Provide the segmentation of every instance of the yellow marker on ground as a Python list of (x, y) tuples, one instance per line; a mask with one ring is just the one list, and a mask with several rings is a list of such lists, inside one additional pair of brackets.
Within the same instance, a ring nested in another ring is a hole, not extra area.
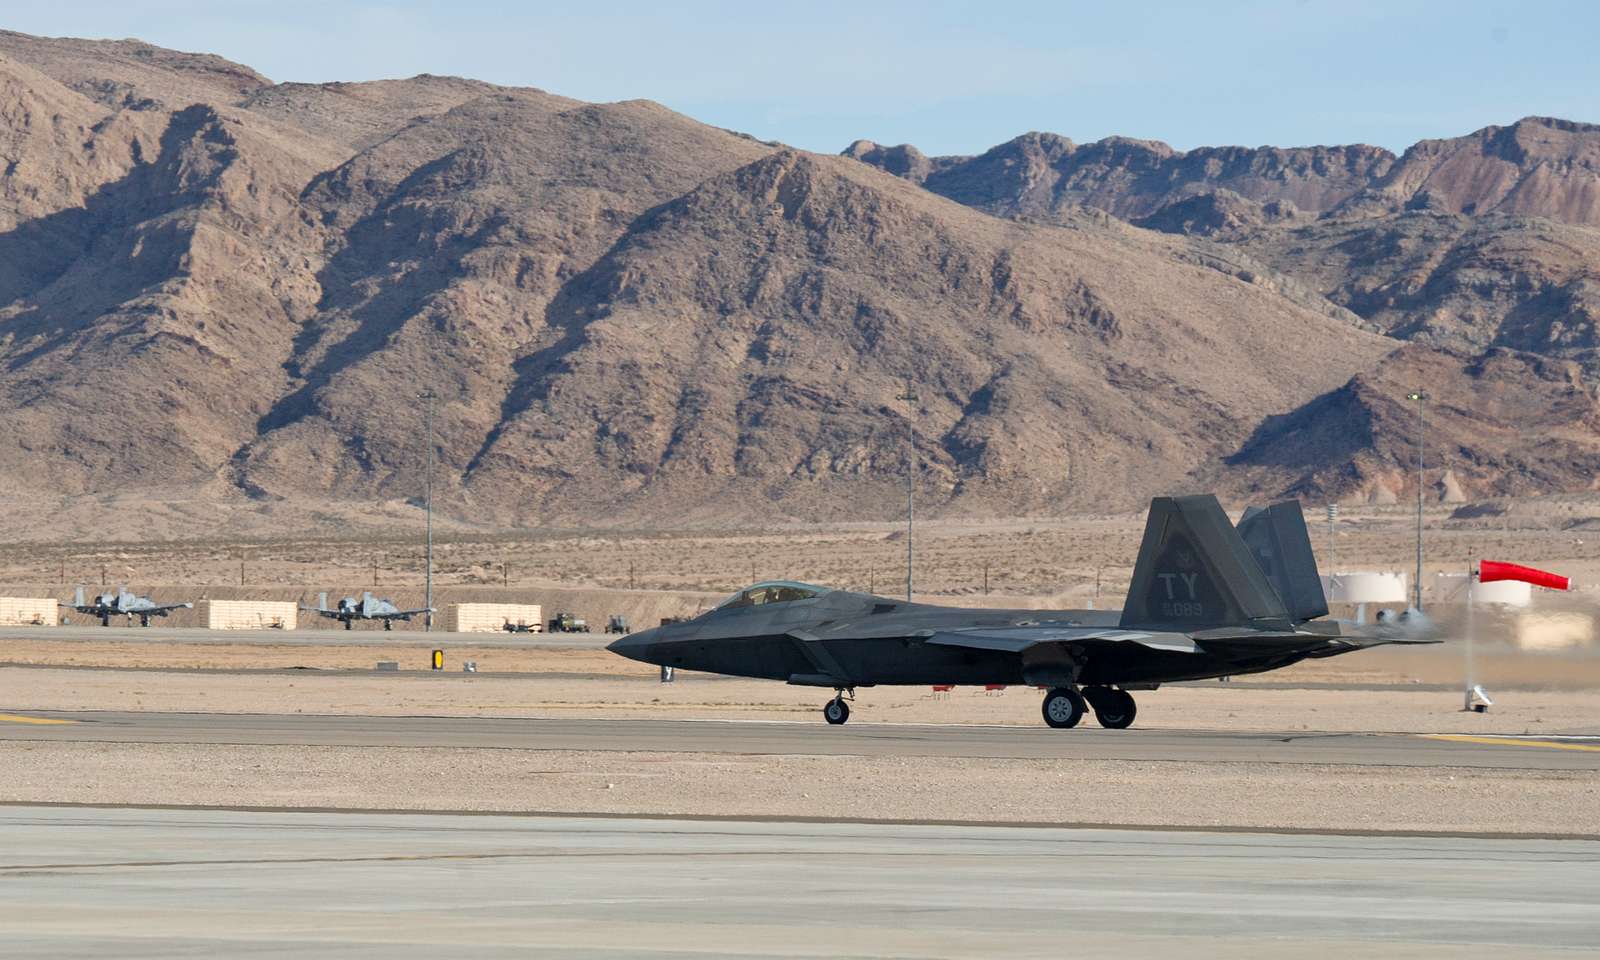
[(0, 722), (43, 725), (62, 724), (70, 724), (78, 721), (67, 719), (47, 718), (8, 714), (0, 714)]
[(1443, 734), (1421, 735), (1429, 739), (1490, 745), (1529, 746), (1589, 752), (1600, 752), (1600, 745), (1585, 744), (1533, 739), (1469, 735)]

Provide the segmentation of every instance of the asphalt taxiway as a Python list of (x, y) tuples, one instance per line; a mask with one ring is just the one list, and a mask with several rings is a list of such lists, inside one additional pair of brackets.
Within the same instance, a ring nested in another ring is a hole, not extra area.
[(357, 958), (646, 957), (714, 954), (763, 957), (1039, 957), (1420, 958), (1486, 955), (1529, 958), (1589, 956), (1600, 939), (1600, 841), (1439, 837), (1369, 837), (931, 825), (719, 821), (0, 806), (0, 924), (7, 954), (37, 958), (276, 956)]
[(1289, 732), (1271, 733), (1218, 730), (1106, 730), (1091, 726), (1062, 731), (1044, 727), (853, 723), (833, 728), (821, 722), (703, 721), (672, 719), (547, 719), (468, 717), (126, 712), (33, 712), (0, 715), (0, 740), (154, 743), (519, 749), (524, 750), (683, 752), (745, 754), (1229, 762), (1592, 771), (1600, 768), (1600, 738)]

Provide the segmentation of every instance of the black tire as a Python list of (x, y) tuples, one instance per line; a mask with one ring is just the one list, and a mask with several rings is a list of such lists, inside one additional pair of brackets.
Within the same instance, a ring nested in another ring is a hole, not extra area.
[(1088, 706), (1083, 697), (1076, 689), (1069, 688), (1054, 688), (1047, 693), (1042, 704), (1042, 716), (1049, 727), (1060, 729), (1067, 729), (1077, 726)]
[(828, 702), (823, 709), (825, 720), (831, 725), (842, 725), (849, 719), (850, 711), (849, 705), (842, 699), (837, 698)]
[(1135, 699), (1127, 691), (1107, 689), (1097, 700), (1095, 707), (1096, 718), (1102, 727), (1109, 729), (1124, 729), (1130, 726), (1136, 717), (1137, 707)]

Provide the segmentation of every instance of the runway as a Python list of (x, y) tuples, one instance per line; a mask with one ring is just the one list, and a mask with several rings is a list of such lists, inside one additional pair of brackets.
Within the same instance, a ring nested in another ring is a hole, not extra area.
[(1475, 950), (1522, 958), (1588, 955), (1600, 938), (1600, 902), (1591, 895), (1600, 869), (1600, 842), (1245, 834), (960, 826), (718, 822), (528, 817), (0, 807), (0, 918), (8, 953), (37, 958), (268, 956), (367, 958), (647, 957), (716, 954), (765, 957), (1055, 957), (1062, 956), (1286, 958), (1456, 957)]
[(0, 740), (153, 743), (474, 748), (562, 751), (621, 751), (893, 757), (1124, 760), (1519, 769), (1552, 771), (1600, 769), (1600, 739), (1292, 732), (1267, 733), (1214, 730), (1106, 730), (1089, 726), (1059, 732), (1045, 727), (852, 723), (836, 728), (817, 722), (701, 721), (674, 719), (555, 719), (132, 712), (32, 712), (0, 715)]

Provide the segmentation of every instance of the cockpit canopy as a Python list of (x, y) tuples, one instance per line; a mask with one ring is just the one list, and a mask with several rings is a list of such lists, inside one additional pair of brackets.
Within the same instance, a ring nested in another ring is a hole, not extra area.
[(719, 604), (717, 610), (790, 602), (809, 599), (831, 592), (829, 588), (792, 581), (770, 581), (751, 586)]

